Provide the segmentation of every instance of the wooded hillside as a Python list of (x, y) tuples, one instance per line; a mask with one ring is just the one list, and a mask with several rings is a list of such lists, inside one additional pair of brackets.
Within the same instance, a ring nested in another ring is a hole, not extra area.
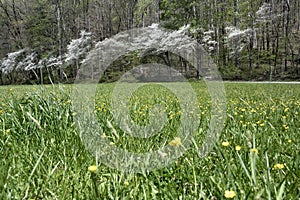
[[(0, 84), (66, 82), (71, 83), (74, 79), (81, 62), (96, 43), (124, 31), (134, 28), (140, 28), (149, 26), (155, 23), (162, 27), (175, 31), (182, 29), (189, 35), (198, 41), (212, 57), (222, 73), (223, 79), (236, 80), (300, 80), (300, 0), (153, 0), (22, 0), (0, 0), (0, 23), (1, 27), (0, 38)], [(163, 63), (178, 69), (189, 78), (197, 78), (198, 74), (190, 71), (189, 64), (181, 58), (169, 52), (164, 52), (158, 55), (139, 57), (135, 51), (115, 61), (110, 67), (101, 81), (114, 81), (127, 70), (141, 63), (154, 62)]]

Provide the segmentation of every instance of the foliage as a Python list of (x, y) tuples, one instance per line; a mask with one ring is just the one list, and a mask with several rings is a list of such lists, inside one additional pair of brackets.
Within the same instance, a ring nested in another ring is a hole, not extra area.
[[(189, 35), (199, 42), (212, 57), (220, 69), (229, 66), (225, 71), (239, 71), (243, 73), (242, 77), (252, 77), (256, 79), (261, 78), (254, 68), (269, 64), (269, 73), (278, 79), (286, 79), (291, 78), (296, 79), (300, 77), (299, 62), (300, 53), (299, 20), (299, 3), (295, 0), (286, 1), (282, 0), (267, 1), (263, 0), (235, 0), (221, 1), (209, 0), (205, 1), (193, 0), (181, 0), (177, 1), (171, 0), (136, 0), (132, 1), (118, 0), (92, 0), (76, 1), (68, 0), (64, 1), (34, 0), (23, 1), (19, 0), (1, 0), (0, 5), (0, 25), (4, 27), (0, 33), (0, 59), (5, 59), (9, 53), (17, 52), (23, 49), (27, 49), (26, 55), (33, 53), (37, 58), (28, 58), (27, 63), (32, 59), (32, 64), (28, 63), (29, 67), (19, 65), (19, 69), (29, 69), (35, 76), (28, 75), (24, 76), (20, 73), (13, 70), (12, 73), (1, 73), (1, 83), (7, 84), (12, 83), (23, 83), (25, 78), (29, 82), (35, 82), (42, 77), (33, 69), (39, 69), (33, 65), (46, 57), (50, 58), (52, 56), (58, 59), (59, 78), (61, 82), (65, 81), (62, 75), (71, 80), (75, 78), (81, 62), (91, 49), (92, 44), (103, 41), (121, 32), (136, 28), (147, 27), (153, 24), (175, 31), (188, 28)], [(49, 73), (57, 73), (55, 68), (48, 67)], [(181, 66), (185, 65), (183, 59), (178, 59)], [(83, 36), (81, 30), (92, 35)], [(121, 70), (113, 73), (122, 74)]]
[[(197, 157), (210, 121), (210, 97), (204, 82), (193, 82), (192, 85), (198, 97), (201, 112), (199, 116), (199, 128), (194, 137), (194, 143), (185, 155), (168, 167), (143, 174), (125, 174), (109, 167), (92, 157), (82, 144), (73, 119), (76, 114), (72, 110), (72, 102), (70, 98), (71, 86), (29, 86), (1, 87), (0, 122), (0, 156), (2, 163), (0, 167), (0, 199), (117, 199), (141, 199), (222, 199), (233, 195), (237, 199), (298, 199), (300, 194), (298, 177), (300, 176), (299, 166), (300, 162), (299, 151), (300, 141), (296, 134), (299, 132), (300, 96), (299, 86), (291, 84), (276, 84), (226, 83), (227, 99), (227, 119), (221, 136), (211, 152), (205, 157)], [(168, 145), (176, 135), (176, 127), (180, 121), (180, 113), (175, 109), (180, 109), (173, 94), (152, 86), (144, 87), (136, 92), (130, 102), (132, 106), (131, 115), (137, 123), (147, 119), (147, 114), (154, 100), (162, 102), (168, 115), (168, 124), (166, 131), (147, 139), (133, 138), (122, 132), (116, 127), (115, 131), (124, 136), (117, 138), (107, 123), (111, 118), (111, 108), (110, 99), (114, 84), (102, 84), (98, 86), (94, 110), (103, 128), (103, 134), (98, 137), (105, 137), (113, 145), (124, 148), (132, 152), (141, 152), (164, 145)]]
[(72, 40), (68, 46), (67, 49), (68, 51), (65, 56), (66, 57), (65, 60), (66, 63), (70, 64), (75, 61), (78, 63), (78, 60), (81, 59), (85, 58), (86, 55), (91, 48), (92, 46), (92, 42), (91, 33), (82, 30), (80, 34), (81, 37), (77, 39)]

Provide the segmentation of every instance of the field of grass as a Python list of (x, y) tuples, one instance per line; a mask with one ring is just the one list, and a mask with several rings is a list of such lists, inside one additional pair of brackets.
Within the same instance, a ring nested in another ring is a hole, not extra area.
[[(300, 136), (300, 85), (225, 83), (227, 103), (226, 120), (221, 134), (212, 151), (205, 157), (198, 156), (205, 134), (208, 130), (210, 119), (211, 100), (204, 82), (190, 83), (198, 97), (199, 125), (192, 144), (185, 154), (167, 167), (141, 173), (126, 173), (108, 166), (100, 159), (96, 159), (85, 147), (80, 138), (74, 118), (79, 114), (72, 109), (72, 86), (0, 86), (0, 199), (140, 199), (269, 199), (300, 199)], [(114, 124), (110, 104), (111, 94), (114, 84), (100, 84), (97, 89), (94, 112), (103, 129), (95, 136), (106, 140), (109, 144), (132, 152), (143, 153), (158, 149), (163, 146), (170, 146), (174, 149), (183, 147), (176, 133), (180, 123), (181, 112), (177, 97), (157, 85), (143, 87), (134, 94), (130, 102), (130, 115), (133, 121), (141, 125), (147, 125), (149, 118), (149, 110), (153, 104), (159, 103), (163, 108), (167, 118), (166, 124), (158, 134), (148, 138), (135, 138), (127, 134)], [(162, 158), (170, 155), (162, 153)]]

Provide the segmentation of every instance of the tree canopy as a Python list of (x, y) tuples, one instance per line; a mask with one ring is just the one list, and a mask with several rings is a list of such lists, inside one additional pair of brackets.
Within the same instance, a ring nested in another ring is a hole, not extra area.
[[(83, 59), (94, 48), (95, 44), (113, 36), (123, 31), (150, 26), (154, 24), (173, 31), (184, 30), (186, 34), (198, 41), (209, 54), (217, 65), (224, 79), (235, 80), (240, 79), (249, 80), (300, 79), (300, 2), (296, 0), (207, 0), (181, 0), (177, 1), (169, 0), (85, 0), (79, 1), (75, 0), (30, 0), (26, 1), (16, 0), (0, 0), (0, 24), (2, 28), (0, 35), (0, 84), (29, 83), (72, 82), (75, 77)], [(131, 52), (114, 62), (106, 74), (104, 81), (113, 81), (125, 71), (140, 63), (155, 62), (162, 63), (180, 69), (181, 73), (190, 78), (200, 76), (190, 72), (189, 63), (181, 57), (170, 52), (159, 51), (159, 53), (137, 56), (139, 52)]]

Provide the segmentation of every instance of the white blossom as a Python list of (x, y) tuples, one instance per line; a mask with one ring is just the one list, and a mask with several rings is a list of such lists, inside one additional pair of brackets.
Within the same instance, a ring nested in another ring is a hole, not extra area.
[(61, 59), (58, 57), (52, 56), (52, 55), (50, 56), (40, 60), (37, 65), (37, 68), (47, 67), (51, 67), (55, 68), (60, 66), (64, 63), (62, 63), (62, 59)]
[(37, 62), (36, 62), (38, 54), (36, 52), (32, 52), (32, 53), (27, 55), (23, 60), (19, 62), (16, 68), (18, 70), (23, 70), (28, 71), (34, 69), (38, 68), (37, 67)]
[(25, 49), (21, 49), (21, 50), (15, 52), (9, 53), (8, 53), (6, 58), (2, 59), (1, 70), (3, 73), (8, 74), (12, 72), (14, 70), (15, 70), (19, 62), (19, 60), (18, 60), (20, 57), (25, 51)]
[(65, 56), (66, 57), (65, 60), (68, 64), (70, 64), (75, 61), (77, 61), (89, 51), (91, 47), (92, 39), (92, 34), (83, 30), (82, 30), (80, 34), (81, 36), (80, 38), (72, 40), (70, 43), (67, 47), (68, 52), (67, 53)]
[(259, 21), (265, 22), (270, 20), (271, 16), (271, 4), (267, 3), (263, 3), (263, 4), (256, 13), (256, 21), (261, 22)]
[(249, 28), (244, 30), (241, 30), (235, 27), (226, 27), (225, 29), (227, 33), (227, 39), (234, 39), (238, 37), (242, 37), (247, 36), (251, 33), (252, 29)]
[(207, 50), (209, 54), (212, 54), (218, 44), (218, 42), (214, 40), (213, 39), (214, 32), (213, 30), (203, 31), (203, 36), (201, 41), (201, 45)]
[(226, 33), (226, 45), (227, 47), (230, 51), (230, 55), (232, 56), (237, 52), (241, 52), (250, 42), (250, 38), (253, 37), (253, 47), (256, 48), (256, 31), (255, 29), (251, 29), (249, 28), (244, 30), (240, 30), (239, 28), (232, 26), (228, 26), (230, 27), (225, 27)]

